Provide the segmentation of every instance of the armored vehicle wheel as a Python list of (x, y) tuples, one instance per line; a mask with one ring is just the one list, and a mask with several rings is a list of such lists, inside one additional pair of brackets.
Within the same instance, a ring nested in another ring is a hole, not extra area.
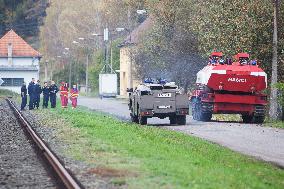
[(186, 116), (184, 115), (179, 115), (181, 116), (176, 116), (176, 121), (178, 125), (185, 125), (186, 123)]
[(135, 123), (138, 123), (139, 121), (137, 116), (133, 115), (131, 115), (131, 121)]
[(169, 118), (170, 120), (170, 124), (176, 124), (177, 122), (177, 118), (175, 114), (174, 116), (170, 116)]
[(138, 120), (140, 125), (146, 125), (147, 123), (147, 117), (146, 117), (139, 115), (139, 119)]

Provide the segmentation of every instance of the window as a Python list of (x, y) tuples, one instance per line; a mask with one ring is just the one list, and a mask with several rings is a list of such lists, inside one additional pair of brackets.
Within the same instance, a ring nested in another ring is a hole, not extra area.
[(21, 86), (24, 81), (24, 78), (3, 78), (1, 79), (5, 82), (0, 86)]
[(24, 82), (24, 78), (14, 78), (13, 81), (13, 86), (22, 86), (23, 82)]
[(12, 79), (10, 78), (2, 78), (3, 82), (4, 81), (2, 85), (0, 86), (12, 86)]

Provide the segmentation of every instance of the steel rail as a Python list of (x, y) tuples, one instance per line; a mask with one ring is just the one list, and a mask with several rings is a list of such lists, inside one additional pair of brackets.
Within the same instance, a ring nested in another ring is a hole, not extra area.
[(10, 106), (22, 124), (25, 129), (26, 129), (30, 136), (39, 148), (52, 167), (53, 169), (57, 174), (67, 189), (79, 189), (83, 188), (80, 185), (70, 174), (61, 163), (59, 160), (52, 152), (38, 135), (33, 129), (30, 124), (29, 124), (21, 113), (10, 99), (6, 98), (7, 101)]

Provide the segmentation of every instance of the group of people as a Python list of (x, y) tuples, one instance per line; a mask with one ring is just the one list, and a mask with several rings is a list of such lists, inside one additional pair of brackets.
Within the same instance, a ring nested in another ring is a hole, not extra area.
[[(58, 90), (58, 88), (54, 81), (49, 82), (44, 82), (44, 84), (42, 87), (39, 80), (38, 79), (36, 83), (34, 78), (32, 78), (32, 80), (27, 87), (25, 82), (23, 82), (21, 89), (21, 95), (22, 101), (21, 106), (21, 110), (24, 110), (27, 104), (27, 95), (29, 95), (29, 110), (32, 110), (36, 108), (38, 109), (40, 105), (40, 97), (42, 93), (43, 95), (43, 100), (42, 107), (44, 108), (48, 108), (48, 104), (50, 100), (51, 108), (55, 108), (56, 106), (56, 98), (57, 98), (56, 94), (60, 91), (61, 102), (62, 108), (67, 108), (68, 106), (68, 95), (69, 91), (68, 88), (68, 84), (64, 82), (62, 82), (60, 87)], [(77, 106), (77, 100), (79, 93), (79, 92), (76, 85), (73, 85), (73, 86), (70, 91), (70, 99), (72, 103), (72, 109), (76, 108)]]

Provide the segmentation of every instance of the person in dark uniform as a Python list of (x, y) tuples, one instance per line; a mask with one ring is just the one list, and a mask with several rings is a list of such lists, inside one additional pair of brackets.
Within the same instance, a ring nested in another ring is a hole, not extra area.
[(21, 110), (24, 110), (26, 106), (27, 102), (27, 91), (26, 84), (24, 81), (21, 88), (21, 96), (22, 100), (21, 105)]
[(34, 109), (34, 105), (35, 89), (35, 80), (33, 77), (31, 82), (30, 82), (28, 86), (29, 102), (29, 110), (33, 110)]
[(49, 87), (47, 82), (44, 82), (44, 86), (42, 87), (43, 99), (43, 108), (48, 108), (48, 104), (50, 93), (50, 87)]
[(57, 86), (56, 86), (54, 81), (51, 81), (50, 92), (50, 96), (51, 108), (55, 108), (56, 106), (56, 93), (59, 91)]
[(40, 94), (42, 93), (41, 84), (40, 86), (40, 81), (39, 79), (35, 85), (35, 96), (34, 103), (35, 101), (34, 105), (34, 109), (36, 106), (37, 110), (39, 108), (40, 100)]

